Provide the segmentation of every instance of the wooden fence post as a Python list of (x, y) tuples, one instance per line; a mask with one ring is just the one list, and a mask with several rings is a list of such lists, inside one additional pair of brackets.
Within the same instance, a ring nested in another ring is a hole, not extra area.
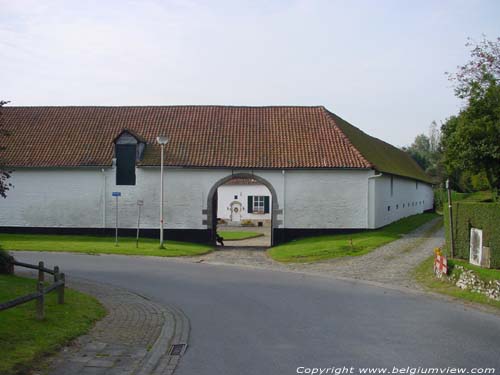
[(39, 320), (43, 320), (44, 318), (45, 313), (44, 308), (44, 302), (45, 298), (44, 293), (44, 287), (42, 282), (38, 282), (37, 286), (37, 290), (40, 295), (37, 299), (36, 308), (36, 318)]
[(65, 274), (61, 272), (59, 280), (62, 281), (62, 285), (58, 288), (58, 303), (60, 304), (64, 304), (65, 290)]
[(44, 262), (42, 261), (39, 262), (38, 275), (38, 281), (40, 282), (44, 282), (44, 272), (43, 270), (44, 266)]
[(57, 282), (59, 278), (59, 267), (57, 266), (55, 266), (53, 272), (54, 270), (54, 276), (53, 274), (54, 280), (54, 282)]

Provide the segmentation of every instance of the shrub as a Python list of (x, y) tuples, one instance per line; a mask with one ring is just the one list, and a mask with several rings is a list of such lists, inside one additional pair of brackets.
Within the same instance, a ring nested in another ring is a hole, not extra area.
[[(469, 260), (470, 236), (470, 229), (473, 227), (483, 230), (483, 246), (490, 247), (491, 259), (491, 268), (500, 268), (500, 231), (498, 227), (500, 220), (500, 204), (496, 203), (472, 202), (457, 202), (453, 204), (453, 230), (455, 257), (463, 259)], [(444, 213), (446, 232), (446, 243), (450, 244), (449, 217), (448, 212)]]
[(0, 248), (0, 274), (12, 274), (13, 272), (13, 267), (10, 261), (14, 259), (7, 251), (6, 251)]

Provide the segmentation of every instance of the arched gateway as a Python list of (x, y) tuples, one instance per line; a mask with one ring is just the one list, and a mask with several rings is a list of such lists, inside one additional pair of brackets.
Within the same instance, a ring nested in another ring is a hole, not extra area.
[(215, 237), (217, 221), (217, 189), (222, 185), (233, 179), (253, 179), (265, 186), (270, 192), (272, 197), (271, 212), (271, 246), (276, 244), (274, 232), (278, 225), (277, 217), (279, 210), (279, 205), (276, 191), (270, 182), (263, 178), (252, 173), (235, 173), (227, 176), (217, 181), (210, 190), (207, 197), (207, 228), (211, 241), (215, 243)]

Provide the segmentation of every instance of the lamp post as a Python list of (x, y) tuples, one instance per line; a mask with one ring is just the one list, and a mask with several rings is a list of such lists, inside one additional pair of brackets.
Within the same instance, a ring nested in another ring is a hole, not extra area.
[(163, 176), (164, 172), (164, 150), (165, 146), (169, 141), (168, 137), (162, 136), (158, 136), (157, 141), (161, 147), (161, 161), (160, 184), (160, 248), (163, 249), (164, 247), (164, 238), (163, 240), (164, 235), (163, 230), (164, 232), (164, 219), (163, 210), (164, 202), (163, 204), (164, 198), (164, 180)]

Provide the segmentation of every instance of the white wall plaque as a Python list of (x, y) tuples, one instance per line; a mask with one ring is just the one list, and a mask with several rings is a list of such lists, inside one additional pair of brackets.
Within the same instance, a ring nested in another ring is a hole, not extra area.
[(471, 228), (470, 237), (470, 257), (469, 262), (474, 265), (481, 266), (482, 260), (482, 234), (483, 234), (481, 229)]

